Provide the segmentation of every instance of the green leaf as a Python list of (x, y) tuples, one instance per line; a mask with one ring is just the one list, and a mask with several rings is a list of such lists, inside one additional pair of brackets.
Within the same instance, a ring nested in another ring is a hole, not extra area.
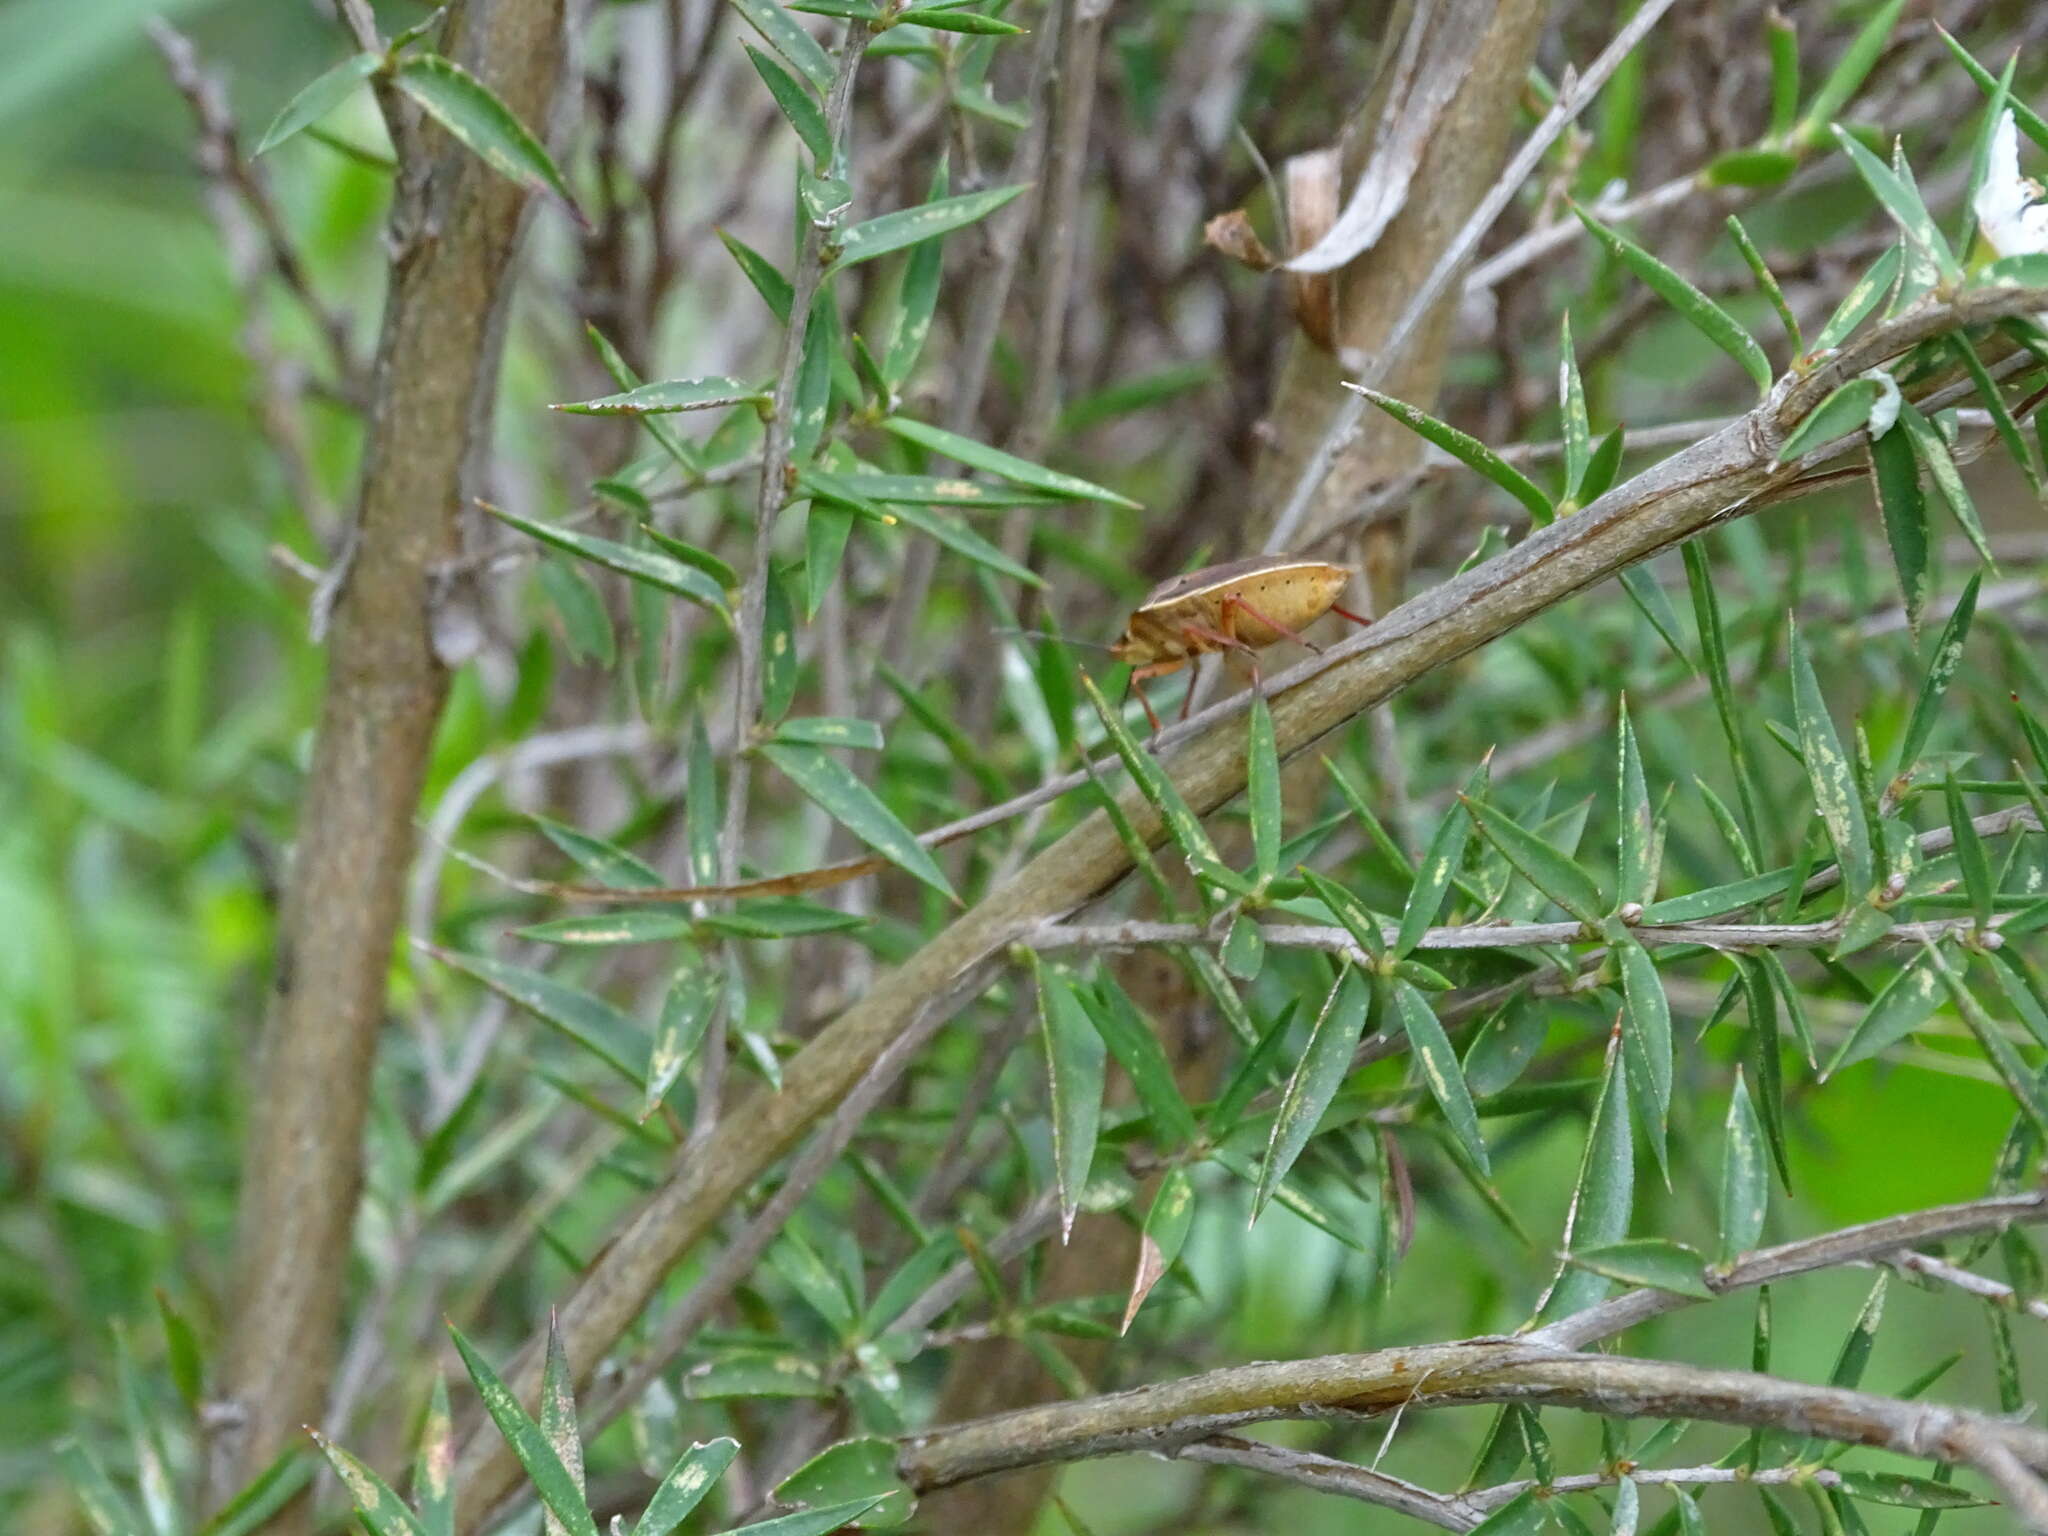
[(1942, 699), (1959, 666), (1971, 624), (1981, 582), (1981, 573), (1972, 573), (1935, 646), (1925, 678), (1902, 737), (1895, 772), (1904, 773), (1912, 771), (1940, 713)]
[(1981, 561), (1995, 571), (1996, 564), (1972, 498), (1942, 435), (1927, 418), (1910, 403), (1901, 401), (1901, 420), (1915, 449), (1946, 505), (1976, 550)]
[(1769, 133), (1770, 139), (1783, 140), (1792, 130), (1797, 120), (1800, 71), (1797, 30), (1792, 21), (1774, 9), (1766, 15), (1766, 44), (1771, 66), (1771, 96), (1772, 106)]
[(897, 1448), (895, 1442), (870, 1436), (839, 1442), (810, 1459), (776, 1487), (774, 1496), (780, 1503), (818, 1506), (868, 1498), (880, 1500), (853, 1524), (861, 1528), (880, 1528), (900, 1525), (910, 1518), (916, 1499), (896, 1471)]
[(943, 429), (900, 416), (890, 416), (878, 425), (895, 435), (941, 455), (997, 475), (1004, 479), (1069, 500), (1089, 500), (1136, 510), (1142, 504), (1090, 482), (1033, 463)]
[(1347, 381), (1345, 387), (1360, 395), (1428, 441), (1447, 452), (1516, 498), (1528, 511), (1535, 526), (1543, 526), (1554, 520), (1555, 510), (1546, 494), (1523, 474), (1479, 440), (1401, 400)]
[(1719, 1260), (1725, 1265), (1753, 1249), (1761, 1236), (1768, 1202), (1768, 1171), (1765, 1164), (1762, 1132), (1739, 1065), (1725, 1123), (1718, 1210), (1719, 1222)]
[(412, 1512), (399, 1497), (372, 1469), (316, 1431), (308, 1429), (308, 1433), (329, 1461), (351, 1499), (362, 1523), (373, 1536), (426, 1536), (426, 1532)]
[(1762, 392), (1769, 390), (1774, 375), (1765, 353), (1744, 328), (1700, 290), (1647, 251), (1573, 205), (1582, 223), (1624, 264), (1703, 335), (1740, 364)]
[(663, 1102), (703, 1042), (723, 993), (723, 975), (691, 963), (678, 968), (665, 994), (661, 1012), (650, 1046), (640, 1118), (645, 1122)]
[(1279, 761), (1270, 713), (1263, 694), (1254, 696), (1249, 718), (1247, 741), (1247, 805), (1255, 852), (1255, 865), (1261, 884), (1271, 881), (1277, 872), (1282, 834), (1282, 809)]
[(1490, 804), (1461, 797), (1481, 834), (1533, 885), (1569, 914), (1590, 925), (1599, 925), (1608, 906), (1593, 881), (1567, 856)]
[(1030, 587), (1042, 590), (1047, 584), (1039, 574), (1013, 560), (995, 545), (956, 519), (939, 514), (922, 505), (898, 502), (893, 504), (895, 516), (978, 565)]
[(1029, 189), (1021, 184), (963, 194), (884, 214), (851, 226), (838, 236), (838, 256), (824, 274), (825, 278), (860, 263), (946, 235), (983, 219)]
[(1131, 736), (1118, 713), (1110, 707), (1091, 677), (1083, 675), (1083, 686), (1114, 747), (1142, 794), (1158, 813), (1192, 869), (1199, 873), (1218, 866), (1215, 851), (1199, 821), (1172, 781), (1151, 754), (1144, 751)]
[[(943, 240), (935, 238), (915, 246), (902, 274), (897, 305), (892, 319), (881, 370), (892, 389), (900, 389), (913, 370), (926, 342), (937, 301), (942, 266)], [(941, 155), (927, 194), (927, 203), (942, 200), (949, 186), (947, 160)]]
[(1892, 431), (1873, 439), (1868, 450), (1872, 474), (1910, 629), (1916, 637), (1930, 586), (1927, 512), (1920, 481), (1915, 439), (1910, 431)]
[(821, 45), (807, 32), (774, 0), (733, 0), (734, 6), (772, 48), (801, 73), (822, 97), (831, 87), (834, 71), (832, 63)]
[(1041, 1034), (1047, 1061), (1056, 1176), (1058, 1187), (1063, 1242), (1068, 1239), (1093, 1162), (1104, 1086), (1105, 1045), (1066, 974), (1059, 967), (1038, 965), (1036, 969)]
[(768, 401), (766, 392), (723, 375), (650, 382), (624, 392), (583, 401), (551, 404), (549, 409), (572, 414), (603, 415), (655, 415)]
[(812, 155), (815, 166), (822, 174), (831, 166), (835, 155), (835, 146), (823, 111), (815, 95), (777, 62), (750, 45), (745, 45), (748, 56), (788, 121)]
[[(144, 1528), (140, 1518), (114, 1484), (97, 1456), (79, 1441), (69, 1437), (58, 1444), (55, 1457), (98, 1536), (143, 1536)], [(371, 1527), (375, 1536), (389, 1536), (401, 1532), (416, 1536), (416, 1527), (410, 1526)], [(411, 1516), (400, 1504), (397, 1511), (410, 1523)]]
[(1259, 1171), (1252, 1207), (1254, 1221), (1282, 1184), (1350, 1069), (1352, 1057), (1369, 1014), (1370, 992), (1361, 974), (1346, 964), (1333, 983), (1314, 1022), (1307, 1045), (1284, 1090)]
[(1788, 151), (1766, 147), (1746, 147), (1727, 151), (1715, 157), (1700, 173), (1702, 184), (1712, 187), (1743, 187), (1758, 188), (1778, 185), (1787, 179), (1800, 163), (1799, 158)]
[(1483, 1175), (1490, 1174), (1489, 1161), (1471, 1095), (1454, 1050), (1442, 1026), (1423, 994), (1409, 981), (1396, 977), (1390, 981), (1393, 1001), (1421, 1072), (1453, 1133)]
[[(312, 1480), (316, 1464), (304, 1448), (290, 1444), (198, 1529), (197, 1536), (251, 1536), (264, 1526)], [(452, 1536), (452, 1526), (427, 1524), (424, 1504), (422, 1513), (426, 1536)]]
[(2048, 287), (2048, 253), (2032, 252), (2003, 257), (1988, 263), (1973, 275), (1970, 286), (1974, 288), (1997, 287), (2033, 288)]
[(806, 514), (804, 576), (806, 617), (814, 620), (838, 577), (855, 516), (844, 508), (820, 498), (812, 500)]
[(1808, 146), (1821, 144), (1823, 134), (1855, 94), (1880, 56), (1902, 9), (1905, 0), (1887, 0), (1867, 20), (1810, 101), (1795, 136)]
[(771, 940), (847, 931), (862, 927), (870, 920), (861, 914), (842, 911), (813, 902), (784, 898), (763, 898), (739, 902), (724, 912), (706, 912), (696, 919), (699, 928), (732, 937)]
[(731, 1438), (723, 1437), (693, 1444), (673, 1466), (654, 1493), (633, 1528), (633, 1536), (668, 1536), (701, 1502), (740, 1451), (739, 1443)]
[(891, 506), (906, 503), (980, 510), (997, 510), (1018, 506), (1034, 507), (1056, 505), (1063, 499), (1043, 492), (1006, 484), (993, 484), (956, 477), (861, 472), (837, 476), (839, 486), (871, 502)]
[(1981, 1506), (1989, 1502), (1951, 1484), (1897, 1473), (1842, 1470), (1836, 1473), (1842, 1492), (1853, 1498), (1898, 1507), (1926, 1509), (1949, 1509)]
[(1618, 475), (1625, 446), (1625, 427), (1618, 423), (1600, 442), (1594, 450), (1578, 493), (1581, 506), (1590, 506), (1613, 486)]
[(603, 600), (588, 576), (574, 560), (547, 556), (537, 563), (537, 574), (542, 591), (560, 619), (564, 640), (572, 657), (593, 662), (608, 671), (616, 664), (617, 647), (614, 630)]
[(1945, 804), (1954, 840), (1954, 848), (1974, 915), (1980, 929), (1989, 928), (1994, 908), (1995, 887), (1984, 847), (1957, 785), (1954, 775), (1952, 771), (1945, 776)]
[[(1622, 1083), (1620, 1040), (1611, 1038), (1561, 1246), (1567, 1253), (1606, 1247), (1626, 1238), (1633, 1201), (1633, 1152), (1627, 1094)], [(1538, 1308), (1538, 1320), (1548, 1321), (1570, 1315), (1600, 1301), (1608, 1291), (1607, 1279), (1564, 1262)]]
[(1404, 958), (1413, 951), (1441, 911), (1443, 898), (1462, 864), (1472, 825), (1469, 807), (1484, 790), (1488, 769), (1484, 762), (1469, 778), (1456, 804), (1447, 809), (1426, 850), (1407, 897), (1393, 948), (1396, 956)]
[(1788, 620), (1794, 708), (1801, 750), (1817, 808), (1843, 872), (1845, 890), (1851, 899), (1858, 899), (1871, 888), (1872, 858), (1869, 832), (1847, 758), (1826, 707), (1808, 652), (1795, 620)]
[(588, 992), (545, 974), (485, 956), (434, 950), (435, 957), (475, 978), (500, 996), (534, 1014), (638, 1090), (643, 1080), (617, 1052), (624, 1042), (640, 1034), (635, 1022), (612, 1004)]
[(1757, 284), (1775, 310), (1790, 342), (1795, 356), (1803, 355), (1806, 350), (1800, 326), (1768, 262), (1754, 244), (1737, 216), (1730, 214), (1726, 220), (1725, 225)]
[(706, 1401), (753, 1398), (806, 1398), (827, 1396), (831, 1392), (818, 1365), (796, 1353), (764, 1348), (729, 1349), (691, 1368), (682, 1379), (687, 1398)]
[(1925, 949), (1926, 957), (2019, 1107), (2038, 1132), (2048, 1134), (2048, 1095), (2037, 1073), (2029, 1067), (1996, 1020), (1988, 1015), (1963, 979), (1946, 962), (1939, 949), (1931, 945)]
[(2018, 426), (2002, 393), (1966, 335), (1957, 331), (1946, 336), (1947, 345), (1969, 372), (1978, 396), (1991, 417), (1995, 428), (2012, 460), (2025, 476), (2037, 500), (2043, 497), (2043, 485)]
[(1697, 1252), (1683, 1244), (1661, 1237), (1626, 1240), (1590, 1249), (1578, 1249), (1571, 1254), (1571, 1261), (1586, 1271), (1632, 1286), (1657, 1289), (1704, 1300), (1714, 1295), (1705, 1282), (1703, 1261)]
[(1617, 903), (1647, 905), (1654, 899), (1656, 878), (1656, 830), (1640, 753), (1624, 697), (1618, 715), (1618, 786), (1617, 809), (1621, 824), (1618, 864)]
[(1632, 1072), (1647, 1092), (1645, 1107), (1656, 1118), (1646, 1129), (1661, 1166), (1672, 1093), (1673, 1067), (1672, 1029), (1668, 997), (1654, 961), (1645, 949), (1631, 937), (1613, 945), (1621, 969), (1628, 1027), (1624, 1033), (1625, 1068), (1640, 1063)]
[(727, 1536), (829, 1536), (847, 1526), (860, 1524), (866, 1514), (884, 1501), (882, 1497), (869, 1496), (733, 1528)]
[(1809, 413), (1787, 437), (1778, 452), (1778, 462), (1786, 462), (1865, 427), (1873, 407), (1884, 391), (1875, 378), (1859, 377), (1837, 388)]
[(659, 872), (631, 853), (605, 840), (541, 815), (534, 815), (529, 818), (546, 838), (571, 859), (593, 880), (608, 887), (623, 889), (659, 889), (667, 884)]
[(884, 744), (881, 728), (872, 721), (857, 718), (821, 716), (784, 719), (775, 729), (774, 739), (781, 742), (821, 747), (871, 751), (881, 751)]
[(1193, 1186), (1184, 1167), (1173, 1166), (1162, 1179), (1147, 1214), (1140, 1235), (1140, 1252), (1119, 1333), (1127, 1333), (1145, 1299), (1177, 1260), (1192, 1222), (1194, 1210)]
[(159, 1286), (154, 1292), (160, 1324), (164, 1335), (166, 1368), (175, 1388), (189, 1411), (197, 1411), (204, 1399), (204, 1364), (197, 1336), (189, 1319), (175, 1306), (166, 1292)]
[(1624, 569), (1619, 576), (1620, 583), (1635, 605), (1678, 658), (1690, 666), (1675, 608), (1662, 586), (1645, 563)]
[(766, 258), (722, 228), (715, 232), (750, 282), (768, 305), (778, 320), (787, 325), (794, 300), (792, 283)]
[(1728, 663), (1725, 636), (1711, 566), (1703, 544), (1689, 540), (1682, 549), (1701, 647), (1713, 699), (1735, 777), (1748, 840), (1754, 848), (1759, 833), (1758, 797), (1742, 727), (1743, 711), (1737, 699)]
[(582, 215), (546, 149), (487, 86), (452, 61), (434, 54), (414, 54), (398, 62), (392, 82), (491, 168), (522, 186), (553, 193), (583, 223)]
[(1223, 1090), (1209, 1107), (1206, 1115), (1208, 1139), (1212, 1144), (1221, 1143), (1229, 1137), (1252, 1098), (1273, 1079), (1277, 1063), (1283, 1051), (1297, 1004), (1291, 999), (1244, 1055)]
[(1193, 1143), (1200, 1128), (1174, 1078), (1172, 1066), (1153, 1028), (1120, 986), (1105, 973), (1092, 991), (1080, 992), (1080, 1001), (1098, 1034), (1130, 1080), (1152, 1123), (1154, 1136), (1163, 1149)]
[(1793, 883), (1795, 872), (1789, 869), (1777, 869), (1757, 876), (1658, 902), (1645, 909), (1642, 922), (1645, 927), (1688, 922), (1736, 911), (1784, 893)]
[(1589, 465), (1591, 448), (1591, 434), (1583, 384), (1573, 345), (1569, 310), (1562, 317), (1559, 370), (1559, 395), (1565, 470), (1565, 499), (1575, 505), (1582, 504), (1579, 493)]
[(789, 709), (798, 686), (801, 662), (797, 646), (795, 612), (784, 574), (778, 567), (769, 571), (762, 616), (761, 657), (761, 719), (778, 720)]
[(1870, 268), (1846, 293), (1816, 339), (1808, 355), (1819, 358), (1839, 346), (1886, 298), (1898, 281), (1903, 258), (1900, 246), (1892, 245), (1877, 257)]
[(427, 1536), (454, 1536), (455, 1504), (452, 1478), (454, 1463), (454, 1436), (445, 1375), (437, 1371), (433, 1390), (422, 1426), (411, 1486), (418, 1505), (419, 1523)]
[(1026, 29), (999, 18), (959, 10), (943, 5), (922, 5), (905, 8), (894, 16), (897, 25), (920, 25), (930, 29), (997, 37), (1023, 35)]
[(528, 1476), (542, 1503), (561, 1523), (568, 1536), (600, 1536), (582, 1494), (580, 1472), (570, 1472), (545, 1433), (523, 1409), (511, 1391), (459, 1330), (451, 1324), (448, 1329), (484, 1406)]
[(701, 571), (660, 553), (632, 547), (580, 531), (529, 519), (485, 503), (478, 504), (492, 516), (544, 543), (635, 580), (687, 599), (719, 613), (725, 613), (725, 591)]
[(1950, 247), (1916, 191), (1881, 160), (1838, 124), (1833, 124), (1831, 132), (1865, 183), (1910, 241), (1932, 260), (1944, 283), (1958, 284), (1963, 274)]
[(958, 900), (951, 886), (933, 858), (883, 802), (844, 765), (817, 748), (772, 742), (764, 743), (758, 750), (798, 786), (807, 797), (890, 861), (950, 899)]
[[(546, 1342), (540, 1404), (540, 1424), (542, 1433), (570, 1478), (579, 1501), (586, 1499), (582, 1444), (577, 1425), (571, 1375), (555, 1318), (551, 1313)], [(550, 1509), (544, 1524), (549, 1536), (562, 1536), (566, 1528)]]
[(1489, 1515), (1477, 1525), (1470, 1528), (1473, 1536), (1536, 1536), (1547, 1528), (1549, 1521), (1546, 1504), (1538, 1502), (1536, 1489), (1532, 1488), (1523, 1491)]
[(252, 157), (260, 157), (327, 115), (360, 85), (383, 67), (384, 60), (377, 53), (364, 52), (349, 57), (316, 77), (293, 96), (273, 120), (255, 147)]
[(1378, 920), (1355, 895), (1318, 872), (1304, 866), (1300, 872), (1312, 892), (1349, 932), (1362, 951), (1376, 963), (1386, 955), (1383, 931)]

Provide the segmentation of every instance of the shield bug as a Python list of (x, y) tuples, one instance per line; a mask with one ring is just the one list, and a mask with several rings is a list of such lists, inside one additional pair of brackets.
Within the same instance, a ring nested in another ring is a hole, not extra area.
[[(1110, 654), (1134, 667), (1130, 680), (1156, 733), (1162, 726), (1141, 685), (1145, 680), (1180, 669), (1211, 652), (1236, 651), (1250, 658), (1255, 688), (1259, 683), (1257, 652), (1284, 638), (1321, 652), (1299, 632), (1330, 611), (1362, 627), (1371, 620), (1338, 606), (1337, 599), (1354, 573), (1349, 567), (1298, 557), (1273, 554), (1204, 567), (1169, 579), (1153, 590), (1134, 611)], [(1192, 690), (1182, 703), (1181, 718), (1186, 717)]]

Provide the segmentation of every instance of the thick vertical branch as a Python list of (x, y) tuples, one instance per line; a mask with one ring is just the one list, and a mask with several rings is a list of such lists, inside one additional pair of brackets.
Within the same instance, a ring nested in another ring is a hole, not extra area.
[[(361, 1144), (369, 1080), (418, 795), (449, 675), (435, 648), (436, 566), (458, 552), (465, 465), (495, 382), (493, 335), (526, 193), (438, 134), (426, 145), (432, 161), (404, 179), (392, 223), (397, 250), (374, 375), (354, 559), (333, 612), (328, 679), (281, 921), (275, 982), (251, 1086), (234, 1315), (210, 1468), (213, 1494), (221, 1498), (270, 1461), (303, 1424), (318, 1422), (332, 1371), (361, 1172)], [(565, 52), (563, 0), (468, 0), (448, 20), (447, 45), (527, 123), (545, 124)], [(301, 1528), (303, 1506), (272, 1529)]]

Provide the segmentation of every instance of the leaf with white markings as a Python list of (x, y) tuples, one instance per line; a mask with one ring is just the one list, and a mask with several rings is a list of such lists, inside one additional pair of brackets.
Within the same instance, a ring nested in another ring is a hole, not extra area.
[(1588, 924), (1599, 925), (1608, 906), (1594, 882), (1568, 856), (1493, 806), (1461, 797), (1480, 832), (1530, 883), (1574, 917)]
[(850, 770), (819, 748), (770, 741), (758, 749), (810, 799), (888, 860), (950, 899), (958, 899), (946, 877), (931, 856), (887, 806)]
[(485, 503), (478, 503), (484, 511), (533, 538), (632, 579), (689, 600), (723, 615), (726, 611), (724, 589), (704, 572), (662, 553), (633, 547), (573, 529), (529, 519)]
[(1363, 977), (1347, 964), (1334, 982), (1313, 1024), (1307, 1045), (1285, 1088), (1260, 1168), (1252, 1208), (1254, 1222), (1285, 1179), (1350, 1069), (1353, 1052), (1363, 1032), (1370, 1009), (1371, 992)]
[(1453, 1046), (1424, 994), (1410, 982), (1397, 976), (1390, 983), (1395, 1008), (1422, 1074), (1454, 1134), (1483, 1175), (1491, 1171), (1475, 1108)]
[(1725, 1123), (1719, 1199), (1719, 1261), (1725, 1265), (1755, 1247), (1762, 1232), (1768, 1199), (1768, 1179), (1762, 1133), (1739, 1065)]
[(1828, 712), (1808, 651), (1794, 620), (1789, 628), (1794, 707), (1802, 755), (1817, 807), (1843, 872), (1845, 890), (1852, 900), (1860, 898), (1870, 887), (1872, 872), (1871, 839), (1846, 755)]
[(696, 1508), (738, 1454), (739, 1444), (731, 1438), (721, 1438), (693, 1445), (679, 1459), (659, 1485), (633, 1528), (633, 1536), (667, 1536)]
[(977, 222), (1028, 190), (1024, 184), (953, 196), (885, 214), (851, 226), (837, 236), (838, 255), (824, 275), (828, 277), (851, 266), (943, 236)]
[(558, 1519), (569, 1536), (600, 1536), (581, 1490), (580, 1472), (571, 1474), (545, 1432), (522, 1408), (513, 1393), (463, 1334), (451, 1325), (449, 1331), (478, 1392), (481, 1402), (525, 1471), (543, 1505)]
[[(1601, 1248), (1625, 1240), (1632, 1212), (1634, 1177), (1632, 1139), (1618, 1033), (1611, 1038), (1561, 1245), (1566, 1253)], [(1598, 1302), (1608, 1293), (1608, 1279), (1567, 1262), (1563, 1262), (1537, 1310), (1539, 1322), (1568, 1316)]]
[(1738, 322), (1708, 296), (1646, 250), (1595, 219), (1574, 204), (1574, 210), (1583, 224), (1616, 258), (1716, 346), (1740, 363), (1761, 392), (1769, 390), (1774, 373), (1762, 348)]
[(1446, 810), (1426, 850), (1408, 894), (1393, 948), (1396, 957), (1406, 957), (1420, 942), (1441, 911), (1444, 895), (1459, 872), (1472, 826), (1469, 808), (1484, 791), (1489, 767), (1482, 763), (1465, 785), (1457, 803)]
[(1090, 482), (1041, 466), (952, 432), (904, 417), (891, 416), (878, 423), (883, 429), (931, 451), (1022, 485), (1065, 499), (1094, 501), (1136, 510), (1142, 504)]
[(1194, 1206), (1193, 1188), (1185, 1168), (1174, 1166), (1161, 1182), (1142, 1227), (1137, 1265), (1119, 1331), (1126, 1334), (1148, 1295), (1177, 1260), (1192, 1222)]
[(554, 194), (581, 223), (583, 219), (561, 175), (543, 145), (487, 86), (451, 60), (432, 54), (416, 54), (401, 60), (393, 74), (393, 83), (495, 171), (522, 185)]
[(1047, 1062), (1056, 1172), (1063, 1242), (1069, 1237), (1093, 1160), (1100, 1119), (1106, 1055), (1103, 1040), (1081, 1004), (1071, 980), (1057, 966), (1036, 966), (1041, 1034)]
[(1557, 514), (1548, 496), (1525, 475), (1476, 438), (1453, 427), (1413, 405), (1373, 389), (1347, 382), (1346, 386), (1419, 435), (1467, 465), (1518, 500), (1529, 513), (1533, 524), (1540, 527), (1553, 521)]

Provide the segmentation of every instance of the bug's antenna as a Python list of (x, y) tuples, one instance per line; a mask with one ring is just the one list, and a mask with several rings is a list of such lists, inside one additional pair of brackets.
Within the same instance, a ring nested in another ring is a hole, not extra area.
[(1107, 645), (1066, 635), (1024, 628), (998, 628), (992, 631), (997, 634), (1042, 640), (1070, 646), (1076, 646), (1108, 653), (1113, 649)]

